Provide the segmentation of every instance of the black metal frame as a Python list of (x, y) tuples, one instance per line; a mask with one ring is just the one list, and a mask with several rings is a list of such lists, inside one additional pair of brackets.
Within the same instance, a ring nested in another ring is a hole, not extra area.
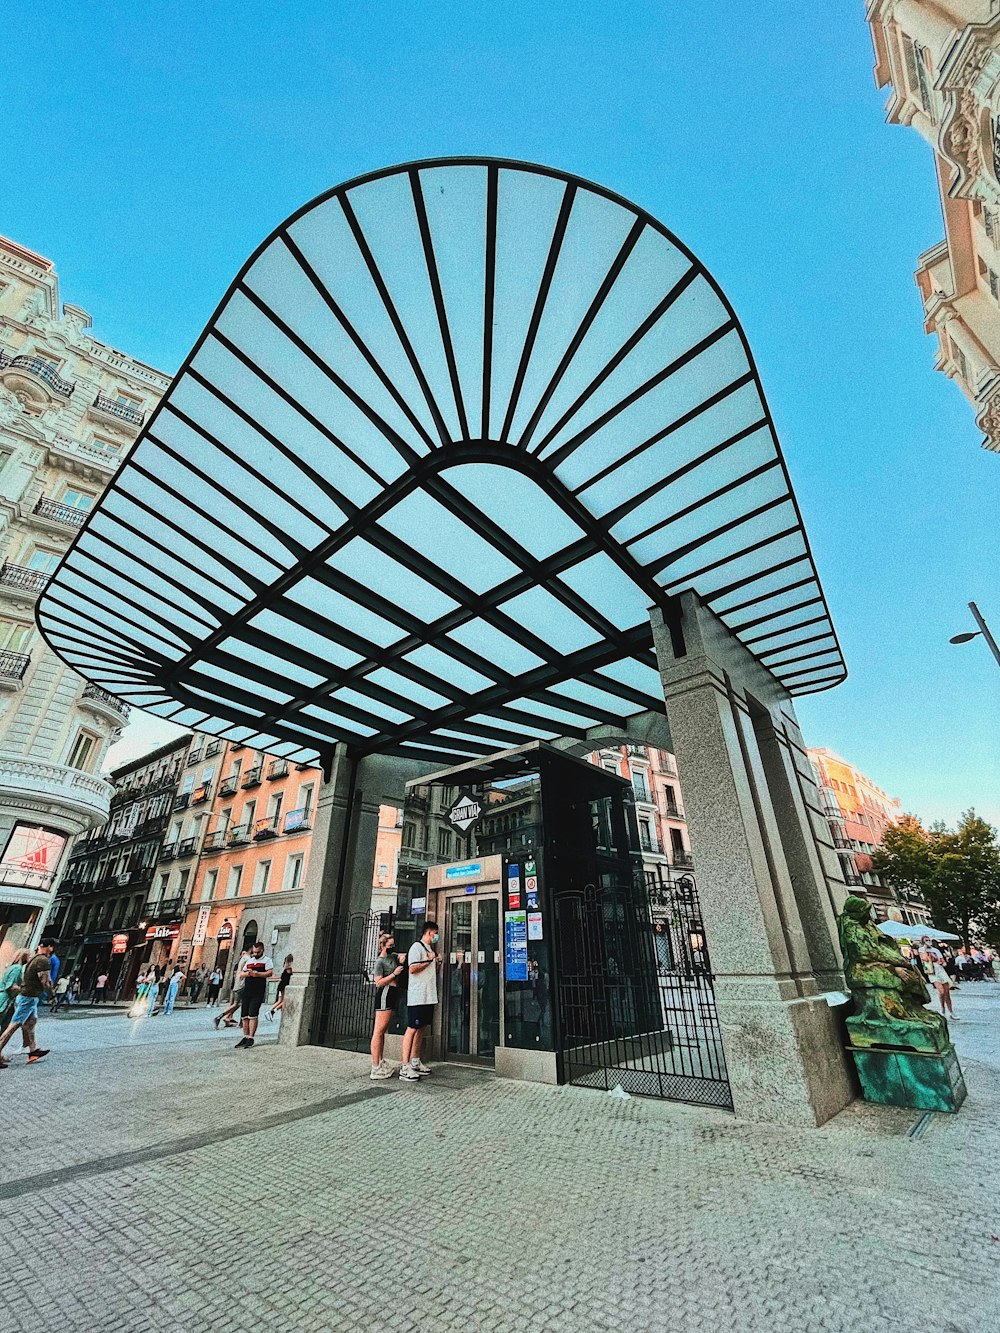
[[(608, 1090), (620, 1085), (626, 1092), (728, 1109), (733, 1107), (715, 1001), (713, 977), (695, 881), (692, 874), (672, 876), (659, 866), (637, 876), (631, 890), (612, 892), (593, 886), (578, 898), (579, 939), (576, 949), (561, 948), (557, 984), (560, 1015), (563, 1077), (577, 1086)], [(641, 1018), (653, 1014), (655, 1024)]]
[[(157, 714), (297, 760), (327, 757), (340, 740), (357, 754), (396, 753), (432, 760), (464, 759), (538, 738), (583, 737), (595, 726), (623, 727), (635, 712), (665, 710), (651, 674), (649, 691), (619, 681), (602, 669), (630, 658), (656, 672), (648, 619), (623, 631), (571, 587), (565, 576), (597, 553), (609, 557), (654, 606), (669, 608), (676, 594), (692, 587), (792, 694), (829, 688), (846, 674), (792, 488), (746, 338), (723, 292), (691, 252), (648, 213), (602, 187), (548, 168), (487, 158), (454, 158), (389, 168), (340, 185), (291, 216), (247, 261), (40, 600), (37, 619), (49, 644), (86, 677)], [(486, 181), (481, 418), (470, 421), (426, 203), (436, 172), (457, 166), (478, 169)], [(493, 401), (499, 195), (513, 175), (526, 174), (560, 184), (562, 198), (506, 406)], [(625, 239), (516, 438), (513, 430), (575, 205), (585, 196), (598, 196), (632, 219)], [(357, 192), (394, 175), (405, 179), (410, 195), (453, 401), (440, 402), (356, 211)], [(607, 424), (732, 333), (747, 363), (741, 373), (571, 488), (556, 470)], [(668, 242), (689, 266), (667, 291), (650, 294), (650, 310), (543, 435), (543, 416), (641, 239), (651, 234)], [(378, 301), (420, 391), (412, 403), (383, 365), (388, 347), (368, 344), (295, 236), (296, 222), (336, 200)], [(231, 305), (265, 319), (298, 369), (309, 366), (372, 426), (404, 471), (390, 480), (219, 326)], [(526, 475), (581, 530), (580, 538), (544, 559), (536, 557), (448, 481), (447, 469), (467, 462), (501, 465)], [(406, 422), (407, 436), (351, 384), (349, 366), (329, 363), (255, 288), (255, 264), (273, 248), (289, 258)], [(511, 563), (517, 572), (480, 596), (379, 524), (395, 506), (420, 490)], [(745, 425), (600, 514), (587, 495), (612, 473), (741, 390), (750, 388), (759, 404)], [(558, 436), (699, 280), (707, 284), (719, 304), (718, 324), (558, 445)], [(428, 623), (398, 603), (391, 587), (369, 586), (327, 562), (358, 536), (450, 600), (454, 608)], [(215, 382), (197, 363), (200, 351), (215, 347), (251, 376), (262, 399), (287, 409), (317, 443), (316, 453), (298, 452), (240, 402), (238, 382)], [(598, 640), (588, 649), (561, 653), (504, 607), (511, 597), (543, 587)], [(290, 595), (309, 577), (395, 628), (403, 636), (385, 648)], [(533, 654), (541, 664), (528, 672), (508, 672), (455, 636), (477, 618)], [(206, 488), (259, 539), (253, 571), (231, 555), (224, 518), (190, 496)], [(333, 671), (325, 653), (251, 623), (269, 609), (359, 660)], [(466, 690), (405, 657), (429, 644), (489, 682)], [(670, 568), (758, 519), (772, 524), (765, 534), (672, 578)], [(278, 464), (292, 467), (299, 493), (279, 487), (238, 446), (242, 428), (249, 428)], [(726, 479), (675, 508), (669, 488), (718, 457), (728, 464)], [(176, 400), (193, 384), (219, 405), (234, 434), (224, 440)], [(664, 516), (622, 542), (611, 531), (635, 508), (662, 491)], [(308, 497), (321, 494), (344, 518), (317, 543), (304, 544), (296, 533), (317, 521)], [(331, 457), (375, 485), (375, 497), (361, 505), (346, 495)], [(597, 688), (622, 707), (582, 702), (560, 687), (574, 681)], [(704, 527), (686, 541), (668, 542), (669, 525), (703, 514)], [(752, 483), (769, 472), (781, 484), (765, 503), (751, 503)], [(257, 501), (263, 486), (298, 523), (275, 521)], [(768, 456), (741, 462), (741, 446), (764, 433)], [(445, 701), (435, 708), (421, 707), (404, 692), (406, 682)], [(640, 561), (632, 548), (658, 534), (663, 554)], [(215, 470), (235, 467), (240, 486), (219, 490)], [(197, 437), (198, 450), (180, 450), (170, 437), (179, 428)], [(722, 522), (712, 505), (734, 495), (741, 504)], [(405, 686), (394, 690), (370, 677), (389, 668)], [(299, 689), (293, 668), (314, 675), (318, 683)], [(289, 665), (288, 674), (261, 659), (262, 653)], [(457, 438), (446, 425), (446, 414), (460, 423)], [(793, 605), (776, 601), (802, 589)], [(306, 711), (327, 706), (328, 719)]]

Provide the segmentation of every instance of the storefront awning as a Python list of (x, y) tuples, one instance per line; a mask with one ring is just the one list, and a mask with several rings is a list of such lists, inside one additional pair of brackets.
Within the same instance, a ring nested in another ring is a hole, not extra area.
[(829, 688), (846, 673), (780, 448), (745, 337), (729, 303), (699, 261), (651, 215), (597, 186), (548, 168), (488, 159), (454, 159), (398, 166), (343, 185), (300, 210), (265, 241), (244, 267), (40, 600), (39, 623), (54, 649), (86, 678), (155, 715), (307, 762), (345, 740), (359, 751), (458, 761), (537, 739), (577, 737), (663, 706), (647, 612), (692, 588), (794, 695)]

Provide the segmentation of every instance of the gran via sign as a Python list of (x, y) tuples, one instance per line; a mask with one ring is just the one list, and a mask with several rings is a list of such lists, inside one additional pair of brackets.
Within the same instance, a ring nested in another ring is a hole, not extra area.
[(482, 813), (482, 805), (476, 796), (467, 790), (461, 792), (456, 802), (447, 813), (446, 818), (454, 827), (464, 833), (468, 831), (479, 819)]

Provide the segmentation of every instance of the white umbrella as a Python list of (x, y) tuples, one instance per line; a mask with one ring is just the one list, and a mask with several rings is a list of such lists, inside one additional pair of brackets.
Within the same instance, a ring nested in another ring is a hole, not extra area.
[(960, 939), (958, 935), (944, 931), (928, 925), (923, 924), (911, 925), (893, 920), (888, 920), (877, 924), (879, 929), (883, 933), (894, 938), (920, 939), (925, 937), (938, 940), (956, 941)]

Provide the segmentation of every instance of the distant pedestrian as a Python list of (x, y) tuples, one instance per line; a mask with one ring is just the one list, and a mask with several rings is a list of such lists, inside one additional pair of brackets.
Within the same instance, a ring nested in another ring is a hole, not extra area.
[(189, 997), (192, 1004), (197, 1003), (201, 991), (206, 977), (206, 970), (203, 966), (199, 966), (194, 973), (190, 975), (188, 991)]
[(28, 1063), (34, 1063), (48, 1055), (49, 1050), (38, 1047), (35, 1038), (35, 1033), (39, 1001), (44, 994), (51, 992), (50, 963), (56, 944), (52, 937), (43, 937), (38, 946), (37, 952), (25, 966), (10, 1023), (0, 1035), (0, 1068), (8, 1067), (8, 1063), (2, 1056), (2, 1051), (17, 1030), (22, 1029), (24, 1042), (28, 1049)]
[(25, 967), (31, 958), (31, 950), (23, 949), (15, 953), (12, 960), (0, 977), (0, 1032), (4, 1031), (10, 1023)]
[(178, 992), (183, 976), (182, 969), (176, 965), (167, 983), (163, 1006), (163, 1011), (165, 1015), (173, 1013)]
[(53, 1013), (68, 1006), (69, 1000), (70, 978), (64, 975), (59, 978), (55, 984), (52, 997), (51, 1009)]
[(928, 957), (925, 964), (929, 979), (937, 992), (942, 1014), (955, 1019), (951, 993), (953, 983), (947, 972), (941, 959)]
[(236, 1049), (247, 1049), (253, 1046), (259, 1019), (260, 1008), (266, 995), (267, 983), (273, 975), (273, 961), (265, 955), (263, 942), (257, 941), (241, 964), (242, 983), (241, 996), (241, 1024), (244, 1034)]
[(270, 1017), (273, 1021), (276, 1013), (283, 1011), (285, 992), (293, 974), (293, 955), (289, 953), (284, 960), (278, 983), (275, 1002), (270, 1011)]
[(373, 979), (375, 987), (375, 1009), (373, 1035), (371, 1041), (371, 1063), (370, 1080), (390, 1079), (395, 1071), (384, 1059), (384, 1040), (400, 991), (404, 970), (401, 959), (392, 953), (395, 946), (392, 934), (384, 932), (379, 937), (379, 951), (373, 967)]
[(106, 972), (100, 972), (96, 978), (93, 995), (93, 1002), (96, 1004), (104, 1003), (106, 998), (106, 993), (109, 977)]
[(222, 972), (216, 967), (209, 975), (208, 982), (206, 1004), (213, 1007), (218, 1002), (222, 981)]
[(219, 1015), (213, 1018), (213, 1025), (218, 1029), (221, 1023), (228, 1027), (238, 1026), (233, 1016), (240, 1006), (242, 999), (242, 974), (245, 961), (249, 955), (249, 951), (244, 949), (241, 953), (233, 973), (230, 1002), (229, 1006)]
[(403, 1064), (398, 1075), (403, 1082), (417, 1080), (433, 1071), (420, 1060), (423, 1033), (433, 1024), (434, 1010), (438, 1000), (437, 970), (443, 961), (435, 949), (439, 937), (437, 922), (427, 920), (421, 938), (409, 948), (408, 958), (407, 1025), (403, 1040), (402, 1054)]

